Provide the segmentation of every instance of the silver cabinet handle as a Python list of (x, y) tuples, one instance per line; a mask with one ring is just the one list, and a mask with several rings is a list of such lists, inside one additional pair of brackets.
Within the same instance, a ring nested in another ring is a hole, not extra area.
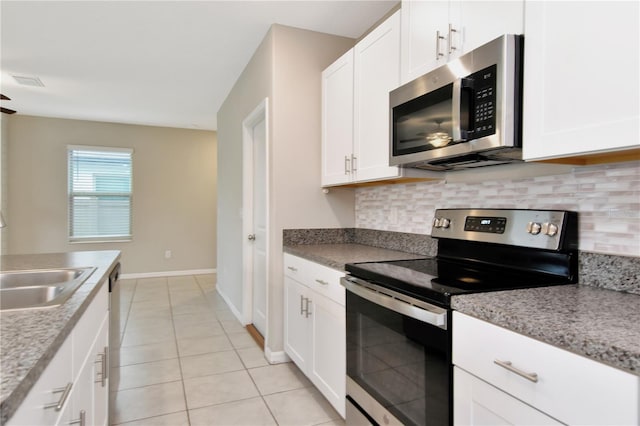
[(347, 175), (351, 173), (350, 159), (349, 156), (345, 156), (344, 165), (345, 175)]
[(532, 382), (537, 383), (538, 381), (538, 375), (535, 373), (528, 373), (514, 367), (510, 361), (504, 361), (495, 359), (494, 363), (501, 367), (502, 367)]
[(297, 268), (290, 266), (289, 266), (286, 268), (294, 272), (297, 272), (298, 270)]
[(440, 41), (445, 38), (444, 37), (440, 35), (440, 30), (436, 31), (436, 60), (439, 60), (442, 56), (443, 58), (444, 54), (440, 52)]
[(312, 301), (308, 298), (305, 298), (306, 300), (305, 314), (305, 318), (308, 318), (311, 314), (310, 309), (309, 311), (309, 306), (311, 302)]
[(351, 157), (351, 169), (354, 174), (357, 170), (357, 157), (352, 154)]
[(58, 402), (45, 405), (44, 408), (46, 409), (53, 408), (57, 411), (60, 411), (64, 405), (71, 391), (73, 384), (74, 383), (70, 382), (63, 388), (57, 388), (52, 390), (52, 393), (63, 393), (58, 401)]
[(256, 238), (255, 234), (249, 234), (248, 236), (248, 240), (250, 241), (254, 241)]
[(300, 296), (300, 315), (303, 315), (304, 313), (303, 302), (305, 298), (301, 295)]
[(102, 353), (97, 354), (100, 359), (95, 361), (96, 364), (100, 362), (101, 366), (100, 372), (98, 372), (98, 380), (93, 381), (96, 383), (101, 383), (101, 386), (104, 387), (106, 386), (106, 381), (108, 377), (108, 372), (107, 374), (108, 368), (107, 369), (108, 361), (108, 347), (105, 346)]
[(320, 279), (316, 279), (315, 281), (320, 284), (325, 286), (329, 284), (328, 282)]
[(70, 421), (68, 424), (71, 425), (78, 424), (81, 426), (85, 426), (86, 424), (86, 414), (85, 410), (81, 410), (79, 414), (79, 419)]
[(453, 28), (453, 27), (451, 23), (449, 23), (448, 30), (448, 53), (451, 54), (456, 48), (453, 44), (452, 40), (453, 34), (457, 32), (457, 30)]

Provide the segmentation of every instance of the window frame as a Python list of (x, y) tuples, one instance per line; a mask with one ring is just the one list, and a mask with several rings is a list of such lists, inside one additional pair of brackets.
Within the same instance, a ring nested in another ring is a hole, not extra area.
[[(81, 145), (67, 145), (66, 149), (67, 167), (67, 235), (69, 243), (95, 243), (118, 242), (130, 242), (133, 238), (133, 158), (134, 150), (130, 148)], [(106, 153), (113, 152), (130, 154), (130, 175), (129, 177), (131, 184), (129, 192), (78, 191), (73, 192), (72, 156), (72, 151), (87, 151), (99, 153)], [(111, 196), (128, 197), (129, 201), (129, 222), (128, 227), (129, 233), (120, 235), (108, 235), (76, 236), (72, 235), (73, 225), (73, 209), (74, 205), (73, 198), (79, 196), (95, 196), (98, 194), (101, 196)]]

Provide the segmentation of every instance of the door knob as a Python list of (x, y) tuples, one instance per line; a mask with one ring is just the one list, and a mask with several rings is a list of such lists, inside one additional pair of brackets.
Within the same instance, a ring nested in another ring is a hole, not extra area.
[(249, 234), (248, 236), (248, 240), (250, 241), (254, 241), (256, 239), (255, 234)]

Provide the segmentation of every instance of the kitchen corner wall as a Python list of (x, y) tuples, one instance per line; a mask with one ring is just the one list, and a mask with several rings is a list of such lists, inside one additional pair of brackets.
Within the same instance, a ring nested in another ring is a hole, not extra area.
[[(16, 114), (8, 119), (6, 163), (2, 166), (3, 184), (6, 176), (8, 192), (2, 211), (8, 225), (3, 231), (3, 238), (8, 236), (7, 253), (12, 254), (98, 250), (121, 250), (123, 273), (151, 273), (216, 269), (216, 132), (208, 131), (26, 116)], [(113, 146), (133, 149), (132, 241), (103, 243), (69, 243), (67, 220), (67, 145)], [(165, 259), (165, 250), (172, 250), (170, 259)]]
[(640, 257), (640, 162), (624, 163), (573, 168), (572, 172), (546, 176), (518, 179), (506, 179), (460, 183), (423, 183), (360, 188), (356, 190), (356, 228), (362, 228), (422, 234), (431, 234), (431, 223), (435, 209), (467, 207), (549, 209), (573, 210), (579, 212), (579, 228), (580, 250), (599, 253)]

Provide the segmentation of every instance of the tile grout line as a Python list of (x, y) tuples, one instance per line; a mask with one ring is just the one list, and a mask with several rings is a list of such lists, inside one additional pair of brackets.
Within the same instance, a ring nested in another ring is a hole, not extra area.
[(181, 356), (178, 341), (176, 328), (174, 320), (173, 307), (168, 277), (167, 278), (167, 290), (169, 299), (169, 303), (171, 318), (171, 322), (174, 334), (174, 339), (176, 347), (176, 351), (178, 356), (178, 367), (179, 367), (184, 400), (185, 408), (185, 412), (187, 419), (187, 424), (191, 426), (191, 421), (190, 417), (189, 406), (187, 400), (187, 395), (184, 376), (182, 368)]

